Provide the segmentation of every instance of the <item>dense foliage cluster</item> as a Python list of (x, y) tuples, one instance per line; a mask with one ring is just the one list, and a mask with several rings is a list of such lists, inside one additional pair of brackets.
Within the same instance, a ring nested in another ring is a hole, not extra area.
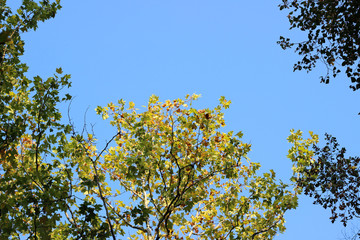
[(360, 88), (360, 64), (359, 60), (360, 54), (360, 2), (357, 0), (322, 0), (318, 1), (282, 0), (280, 7), (281, 11), (285, 9), (289, 11), (288, 17), (290, 24), (290, 29), (298, 29), (307, 33), (307, 39), (297, 43), (293, 42), (288, 38), (280, 37), (279, 45), (284, 49), (295, 47), (295, 51), (303, 58), (294, 65), (294, 71), (303, 69), (310, 71), (316, 66), (318, 61), (323, 62), (327, 68), (327, 74), (321, 77), (322, 82), (329, 83), (330, 76), (336, 77), (344, 68), (346, 74), (351, 80), (350, 88), (356, 90)]
[[(216, 130), (225, 125), (222, 109), (228, 107), (230, 102), (221, 97), (219, 106), (212, 110), (208, 109), (197, 110), (188, 106), (199, 96), (193, 95), (184, 100), (178, 99), (173, 101), (159, 102), (157, 96), (152, 96), (145, 112), (138, 114), (133, 103), (129, 103), (128, 111), (125, 111), (124, 101), (120, 100), (118, 106), (111, 103), (105, 108), (98, 107), (97, 111), (105, 118), (112, 116), (111, 124), (117, 127), (118, 133), (115, 138), (116, 146), (109, 149), (101, 165), (103, 172), (110, 173), (110, 180), (116, 182), (121, 188), (117, 195), (113, 195), (110, 186), (104, 195), (118, 197), (116, 206), (111, 206), (110, 211), (116, 218), (120, 226), (137, 229), (142, 239), (219, 239), (270, 239), (279, 231), (284, 231), (284, 212), (295, 207), (297, 203), (296, 192), (290, 192), (285, 184), (276, 182), (274, 172), (266, 173), (261, 176), (256, 174), (260, 165), (251, 161), (246, 157), (251, 145), (241, 142), (242, 133), (234, 134), (233, 132), (223, 133)], [(124, 192), (129, 193), (133, 202), (128, 204), (120, 198)], [(136, 235), (132, 235), (131, 239), (138, 239)]]
[(332, 213), (331, 220), (333, 222), (339, 218), (346, 227), (348, 220), (360, 217), (360, 194), (359, 169), (360, 158), (356, 157), (345, 157), (346, 148), (340, 148), (340, 147), (335, 137), (326, 134), (326, 146), (322, 148), (315, 145), (314, 147), (316, 160), (302, 171), (301, 177), (297, 179), (298, 185), (304, 188), (304, 193), (315, 199), (314, 203), (322, 205), (325, 208), (330, 208)]
[(0, 112), (0, 220), (1, 224), (0, 233), (1, 239), (8, 239), (16, 233), (28, 233), (30, 238), (38, 236), (46, 240), (50, 229), (54, 227), (58, 218), (57, 211), (64, 208), (64, 203), (62, 199), (66, 198), (68, 185), (64, 183), (64, 175), (52, 171), (57, 164), (47, 164), (41, 160), (44, 155), (51, 154), (51, 147), (62, 137), (66, 126), (60, 123), (61, 115), (55, 105), (70, 98), (68, 95), (60, 97), (59, 90), (70, 86), (69, 75), (62, 75), (62, 70), (58, 69), (55, 75), (45, 80), (38, 76), (32, 79), (26, 78), (27, 65), (21, 62), (20, 58), (24, 51), (24, 43), (21, 38), (21, 33), (36, 29), (39, 21), (44, 21), (55, 16), (60, 7), (59, 2), (42, 1), (38, 3), (31, 1), (24, 1), (21, 7), (13, 14), (10, 8), (6, 6), (6, 1), (0, 0), (0, 7)]

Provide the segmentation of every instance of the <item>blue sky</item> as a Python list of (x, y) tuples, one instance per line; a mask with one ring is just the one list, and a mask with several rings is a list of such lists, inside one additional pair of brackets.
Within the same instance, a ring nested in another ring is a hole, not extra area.
[[(71, 113), (73, 119), (81, 128), (87, 108), (87, 121), (95, 124), (95, 131), (101, 141), (109, 139), (113, 131), (107, 124), (95, 116), (94, 107), (122, 98), (134, 102), (139, 106), (145, 105), (150, 95), (155, 94), (164, 100), (183, 97), (187, 94), (197, 93), (203, 95), (197, 103), (197, 107), (214, 107), (222, 94), (233, 103), (224, 116), (228, 126), (225, 130), (244, 131), (244, 140), (252, 144), (251, 159), (262, 164), (264, 170), (274, 169), (279, 177), (287, 181), (291, 174), (291, 163), (286, 157), (289, 146), (286, 140), (290, 129), (300, 129), (305, 132), (311, 130), (323, 137), (325, 131), (337, 137), (340, 144), (348, 147), (348, 153), (356, 155), (356, 142), (360, 141), (358, 111), (359, 94), (348, 89), (349, 82), (343, 75), (332, 81), (330, 85), (319, 84), (319, 76), (326, 72), (322, 66), (310, 73), (292, 71), (292, 65), (299, 58), (291, 51), (283, 51), (276, 43), (280, 35), (289, 36), (300, 40), (306, 35), (297, 31), (289, 31), (285, 12), (280, 12), (277, 6), (280, 2), (267, 0), (247, 1), (184, 0), (180, 1), (158, 0), (104, 0), (62, 0), (63, 8), (54, 20), (41, 24), (37, 32), (25, 33), (26, 49), (24, 60), (30, 65), (30, 74), (46, 77), (52, 75), (57, 67), (72, 75), (73, 86), (70, 92), (75, 98), (72, 104)], [(339, 223), (331, 224), (329, 220), (330, 213), (319, 206), (313, 206), (310, 198), (302, 197), (298, 209), (287, 213), (287, 231), (275, 238), (279, 240), (316, 239), (341, 239), (343, 229)], [(9, 0), (13, 5), (20, 0)]]

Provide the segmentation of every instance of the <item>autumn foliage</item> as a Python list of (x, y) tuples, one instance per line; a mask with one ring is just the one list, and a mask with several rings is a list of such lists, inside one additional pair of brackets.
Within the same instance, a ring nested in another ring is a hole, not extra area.
[[(46, 0), (40, 1), (24, 0), (17, 12), (13, 13), (4, 0), (0, 0), (1, 5), (0, 16), (0, 188), (0, 239), (150, 239), (272, 239), (276, 234), (285, 230), (284, 212), (297, 207), (297, 195), (302, 191), (300, 186), (288, 185), (276, 179), (275, 171), (259, 173), (260, 164), (252, 161), (247, 157), (252, 145), (242, 141), (242, 133), (220, 131), (225, 126), (224, 111), (231, 103), (222, 96), (218, 104), (215, 108), (198, 109), (192, 106), (199, 95), (188, 95), (183, 99), (168, 100), (161, 102), (157, 96), (151, 96), (147, 105), (137, 110), (134, 103), (120, 100), (115, 104), (111, 103), (104, 107), (97, 107), (96, 112), (112, 125), (114, 134), (103, 148), (99, 148), (95, 135), (77, 131), (72, 122), (66, 123), (59, 109), (59, 104), (64, 104), (72, 97), (62, 91), (71, 86), (70, 75), (64, 74), (61, 68), (56, 69), (54, 75), (44, 79), (40, 76), (28, 77), (28, 66), (19, 59), (25, 51), (21, 33), (37, 29), (38, 22), (54, 17), (61, 6), (59, 0), (53, 1)], [(315, 134), (308, 140), (301, 139), (301, 132), (293, 132), (289, 139), (294, 145), (289, 155), (294, 162), (300, 160), (307, 164), (312, 162), (312, 153), (308, 147), (317, 140)]]

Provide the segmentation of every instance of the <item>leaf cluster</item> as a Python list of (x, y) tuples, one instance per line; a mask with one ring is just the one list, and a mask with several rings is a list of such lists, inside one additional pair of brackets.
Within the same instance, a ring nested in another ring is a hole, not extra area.
[(351, 80), (350, 88), (354, 90), (360, 89), (360, 64), (359, 59), (360, 55), (360, 5), (359, 1), (353, 1), (341, 0), (337, 1), (329, 0), (313, 1), (287, 0), (283, 0), (279, 6), (281, 10), (289, 10), (288, 18), (290, 25), (290, 29), (298, 29), (307, 33), (307, 38), (305, 41), (296, 43), (285, 37), (280, 37), (279, 45), (284, 49), (295, 47), (295, 51), (303, 58), (294, 65), (294, 71), (304, 69), (310, 72), (316, 65), (319, 60), (327, 67), (327, 74), (321, 77), (321, 81), (327, 84), (330, 80), (330, 76), (335, 77), (341, 72), (344, 66), (347, 77)]
[(360, 196), (359, 192), (360, 186), (359, 178), (360, 176), (359, 169), (360, 157), (345, 157), (346, 149), (340, 147), (335, 137), (333, 137), (326, 133), (326, 145), (321, 148), (316, 145), (313, 146), (316, 159), (312, 164), (303, 169), (301, 178), (297, 179), (297, 184), (304, 189), (305, 194), (315, 199), (314, 204), (318, 204), (326, 208), (331, 209), (332, 216), (330, 218), (333, 223), (339, 218), (345, 227), (349, 220), (360, 217)]
[[(121, 186), (117, 195), (127, 194), (132, 200), (131, 204), (127, 204), (121, 199), (115, 200), (116, 205), (110, 207), (120, 226), (136, 229), (144, 239), (191, 239), (195, 237), (199, 239), (256, 239), (271, 238), (279, 231), (284, 231), (284, 212), (297, 206), (297, 195), (287, 190), (287, 185), (276, 182), (274, 171), (258, 176), (257, 171), (260, 165), (249, 160), (247, 156), (251, 146), (241, 141), (242, 133), (223, 133), (217, 130), (225, 125), (222, 109), (229, 107), (230, 102), (223, 97), (219, 100), (221, 104), (213, 109), (197, 109), (190, 107), (198, 95), (188, 96), (184, 99), (160, 102), (157, 96), (151, 96), (145, 112), (137, 113), (134, 103), (130, 102), (127, 108), (124, 100), (119, 100), (117, 105), (111, 103), (106, 107), (97, 107), (97, 112), (105, 119), (111, 117), (110, 123), (117, 128), (118, 133), (115, 138), (116, 145), (110, 148), (104, 156), (104, 162), (100, 163), (102, 171), (108, 173), (110, 180)], [(132, 238), (137, 239), (134, 234)]]

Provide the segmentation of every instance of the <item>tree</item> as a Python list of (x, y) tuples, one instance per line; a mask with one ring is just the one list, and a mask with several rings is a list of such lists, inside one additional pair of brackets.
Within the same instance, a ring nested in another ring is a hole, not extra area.
[[(188, 106), (199, 96), (187, 96), (185, 100), (177, 99), (173, 101), (159, 102), (156, 96), (151, 96), (146, 112), (136, 113), (134, 104), (130, 101), (129, 108), (125, 112), (125, 102), (121, 99), (118, 106), (111, 103), (105, 108), (98, 107), (97, 112), (105, 118), (112, 116), (111, 124), (117, 127), (118, 133), (115, 138), (116, 145), (110, 148), (104, 156), (104, 162), (98, 162), (92, 143), (92, 135), (88, 140), (86, 145), (93, 160), (88, 161), (98, 171), (110, 175), (101, 175), (101, 179), (108, 179), (117, 183), (121, 190), (114, 195), (110, 187), (99, 186), (98, 190), (90, 190), (89, 195), (96, 195), (104, 201), (116, 223), (115, 230), (123, 227), (135, 229), (142, 239), (188, 239), (196, 237), (200, 239), (270, 239), (279, 231), (284, 231), (284, 212), (295, 207), (297, 203), (296, 192), (290, 192), (285, 184), (275, 182), (275, 174), (272, 170), (259, 176), (255, 173), (261, 165), (249, 161), (247, 154), (250, 150), (250, 145), (241, 141), (241, 133), (223, 133), (216, 130), (225, 125), (222, 109), (228, 107), (230, 102), (221, 97), (219, 106), (212, 110), (208, 109), (197, 110)], [(107, 199), (111, 196), (120, 198), (112, 200), (117, 204), (113, 206)], [(127, 204), (123, 199), (123, 193), (130, 197), (131, 202)], [(96, 181), (94, 175), (88, 181)], [(86, 174), (92, 175), (97, 171), (92, 171)], [(131, 239), (138, 239), (135, 234)]]
[(39, 21), (44, 21), (55, 16), (60, 7), (59, 1), (54, 2), (42, 1), (38, 3), (28, 0), (24, 2), (14, 15), (10, 8), (6, 6), (6, 0), (0, 0), (0, 20), (0, 130), (0, 220), (1, 224), (0, 233), (0, 239), (6, 239), (17, 236), (21, 233), (28, 233), (30, 239), (42, 238), (47, 239), (49, 229), (53, 228), (57, 218), (56, 212), (63, 207), (64, 202), (57, 198), (66, 192), (63, 175), (53, 174), (52, 170), (56, 165), (44, 163), (42, 157), (51, 153), (51, 148), (58, 138), (62, 137), (66, 126), (60, 123), (61, 115), (57, 108), (57, 104), (70, 98), (69, 94), (63, 97), (59, 96), (59, 90), (70, 86), (69, 75), (62, 75), (62, 70), (57, 68), (57, 74), (45, 80), (38, 76), (31, 79), (27, 78), (26, 74), (28, 67), (19, 60), (24, 51), (24, 43), (21, 38), (21, 33), (36, 29)]
[[(5, 149), (9, 153), (9, 149), (26, 131), (26, 125), (39, 125), (37, 130), (29, 129), (38, 133), (43, 132), (40, 119), (47, 114), (52, 114), (56, 121), (59, 119), (58, 113), (52, 109), (56, 101), (61, 101), (56, 99), (53, 91), (57, 91), (61, 88), (69, 86), (68, 80), (70, 76), (65, 76), (59, 81), (53, 78), (49, 78), (46, 83), (39, 77), (33, 80), (28, 79), (25, 75), (28, 69), (27, 65), (21, 62), (19, 58), (24, 52), (24, 43), (21, 38), (21, 33), (36, 29), (39, 21), (44, 21), (55, 16), (58, 9), (60, 9), (59, 1), (50, 4), (48, 1), (42, 1), (38, 4), (33, 1), (24, 1), (22, 6), (18, 10), (16, 14), (12, 14), (11, 9), (6, 6), (6, 0), (1, 0), (0, 3), (1, 8), (0, 13), (0, 27), (1, 31), (0, 36), (0, 95), (1, 93), (0, 106), (1, 121), (0, 130), (0, 153), (5, 155)], [(45, 101), (52, 101), (52, 107)], [(57, 74), (61, 74), (61, 69), (59, 69)], [(45, 110), (48, 105), (50, 107)], [(33, 94), (31, 97), (30, 92)]]
[(307, 33), (307, 39), (301, 42), (295, 43), (288, 38), (280, 37), (279, 45), (284, 49), (295, 47), (295, 51), (303, 58), (294, 65), (294, 71), (304, 69), (310, 72), (320, 61), (327, 67), (327, 72), (325, 76), (321, 76), (321, 81), (327, 84), (330, 80), (331, 74), (334, 78), (342, 71), (342, 67), (344, 67), (346, 75), (350, 78), (351, 82), (350, 88), (354, 90), (360, 89), (360, 64), (359, 60), (360, 54), (360, 2), (356, 0), (350, 1), (341, 0), (337, 1), (330, 0), (310, 1), (288, 0), (283, 0), (280, 5), (280, 10), (289, 10), (288, 20), (289, 18), (290, 29), (298, 29)]
[[(360, 157), (345, 157), (346, 149), (340, 147), (335, 137), (334, 137), (326, 133), (326, 145), (321, 148), (315, 145), (313, 146), (316, 159), (312, 160), (311, 164), (296, 162), (296, 165), (300, 167), (297, 172), (298, 176), (296, 180), (297, 185), (304, 190), (305, 194), (315, 199), (314, 203), (330, 209), (332, 215), (330, 218), (333, 224), (338, 218), (342, 222), (344, 226), (347, 226), (348, 221), (354, 218), (360, 218), (360, 195), (359, 197), (360, 185), (359, 179), (360, 175), (360, 170), (359, 165), (360, 161)], [(360, 232), (356, 234), (360, 237)]]
[[(0, 27), (1, 60), (0, 67), (0, 215), (0, 239), (57, 239), (115, 239), (130, 232), (133, 239), (272, 239), (276, 233), (284, 231), (284, 213), (297, 206), (298, 189), (291, 190), (288, 185), (276, 180), (274, 171), (258, 174), (260, 164), (249, 161), (247, 154), (250, 150), (250, 145), (241, 141), (242, 133), (225, 133), (218, 130), (225, 125), (223, 112), (231, 103), (222, 97), (219, 105), (213, 109), (196, 109), (190, 106), (198, 95), (161, 103), (156, 96), (152, 96), (146, 109), (138, 114), (132, 101), (126, 109), (124, 100), (119, 100), (117, 105), (111, 103), (106, 107), (99, 107), (95, 110), (105, 119), (111, 116), (110, 124), (116, 127), (116, 132), (104, 148), (97, 150), (94, 134), (77, 133), (72, 124), (64, 124), (58, 106), (72, 98), (61, 90), (70, 86), (70, 76), (63, 73), (61, 68), (57, 69), (55, 75), (44, 80), (39, 75), (29, 79), (26, 66), (19, 57), (24, 53), (24, 43), (21, 38), (21, 33), (36, 29), (38, 22), (54, 17), (61, 7), (59, 1), (39, 1), (25, 0), (15, 13), (1, 0)], [(307, 143), (315, 142), (317, 138), (313, 136)], [(309, 149), (307, 144), (300, 150)]]

